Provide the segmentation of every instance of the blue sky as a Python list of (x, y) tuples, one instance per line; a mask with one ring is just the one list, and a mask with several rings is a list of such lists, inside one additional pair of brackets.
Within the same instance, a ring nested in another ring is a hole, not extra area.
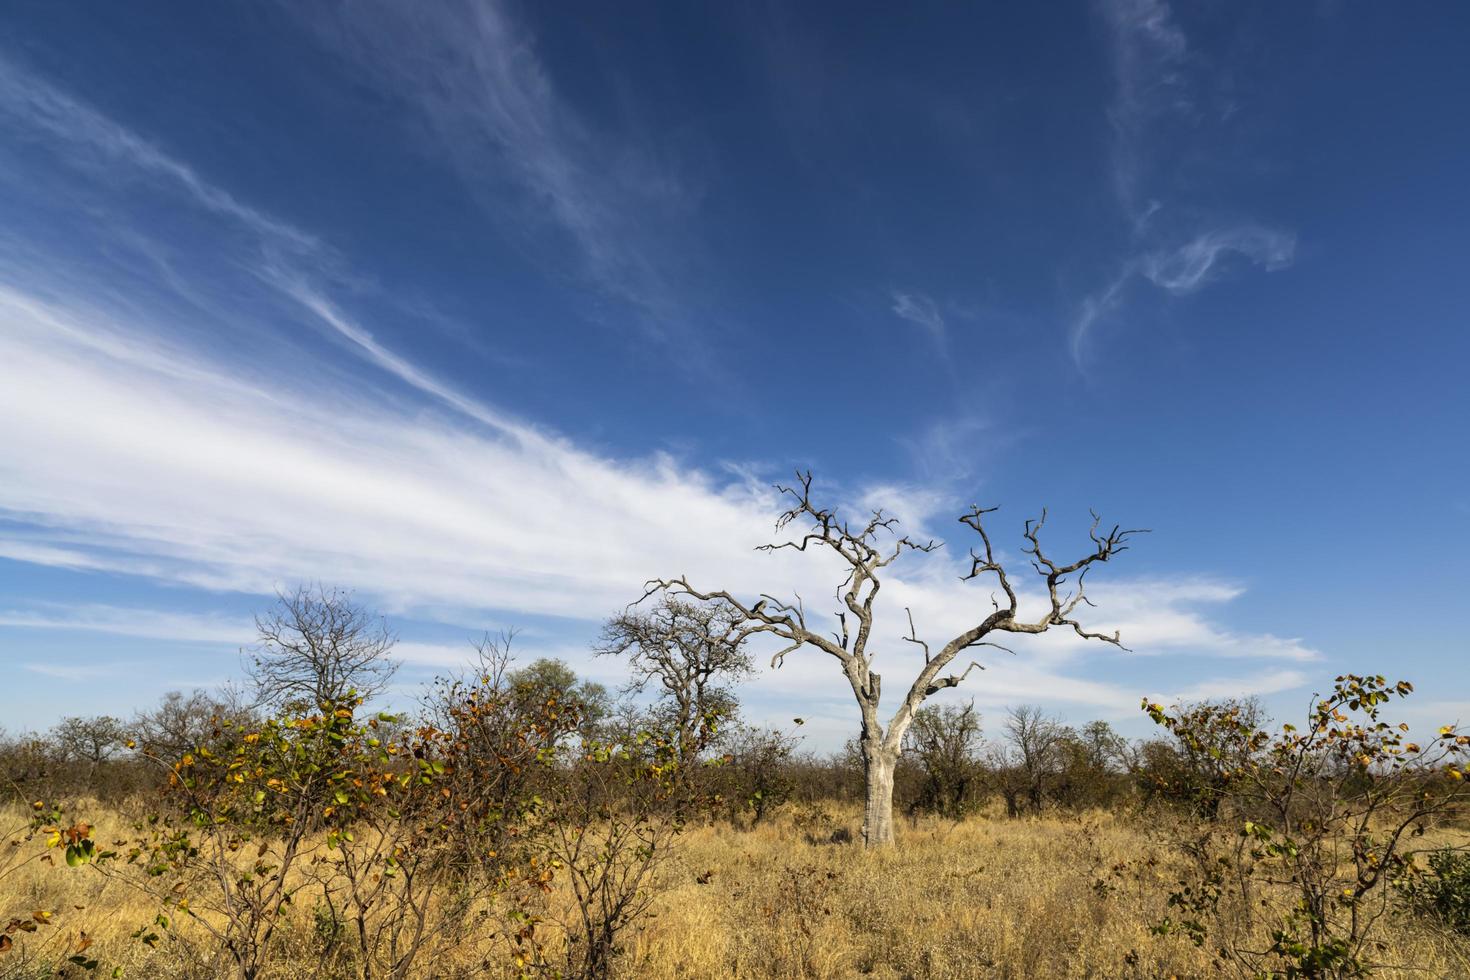
[[(583, 652), (601, 620), (667, 573), (743, 592), (831, 593), (830, 567), (755, 553), (778, 509), (768, 485), (801, 465), (850, 513), (881, 504), (948, 547), (895, 568), (878, 669), (895, 678), (913, 672), (904, 604), (934, 640), (988, 608), (988, 591), (956, 580), (969, 543), (953, 519), (971, 502), (1002, 506), (991, 527), (1014, 560), (1022, 521), (1045, 504), (1058, 553), (1085, 543), (1087, 512), (1154, 530), (1093, 583), (1096, 625), (1121, 628), (1132, 653), (1050, 637), (990, 658), (959, 692), (989, 711), (1033, 701), (1076, 721), (1105, 716), (1138, 733), (1137, 699), (1257, 693), (1285, 712), (1344, 669), (1407, 676), (1437, 719), (1470, 716), (1462, 620), (1470, 526), (1466, 451), (1470, 132), (1457, 122), (1470, 95), (1470, 12), (1461, 5), (1234, 4), (1107, 0), (1089, 4), (966, 6), (406, 4), (370, 0), (326, 5), (14, 4), (0, 48), (0, 653), (4, 727), (46, 726), (63, 712), (128, 712), (170, 689), (225, 681), (272, 591), (310, 580), (353, 588), (401, 632), (401, 693), (461, 659), (480, 630), (519, 627), (521, 656), (554, 655), (614, 683), (618, 668)], [(809, 718), (814, 748), (839, 745), (857, 716), (834, 665), (811, 652), (763, 674), (745, 691), (753, 719)]]

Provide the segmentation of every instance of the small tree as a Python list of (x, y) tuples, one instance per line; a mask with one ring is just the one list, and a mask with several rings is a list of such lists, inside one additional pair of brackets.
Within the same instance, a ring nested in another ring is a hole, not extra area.
[(527, 666), (508, 671), (504, 679), (510, 687), (520, 690), (523, 698), (552, 699), (567, 709), (575, 709), (579, 722), (578, 730), (583, 738), (590, 739), (595, 738), (599, 726), (612, 714), (612, 702), (606, 688), (601, 683), (579, 679), (573, 669), (562, 660), (554, 658), (539, 658)]
[(565, 942), (561, 970), (548, 971), (553, 975), (603, 980), (611, 977), (626, 934), (639, 926), (652, 909), (658, 875), (684, 825), (677, 815), (669, 817), (671, 799), (680, 787), (678, 745), (672, 731), (642, 730), (625, 739), (584, 743), (582, 756), (552, 784), (541, 813), (543, 824), (538, 839), (549, 868), (564, 882), (572, 897), (572, 914), (557, 917)]
[[(148, 818), (127, 850), (97, 864), (103, 871), (156, 900), (163, 908), (155, 923), (168, 932), (173, 916), (187, 916), (223, 949), (239, 980), (255, 980), (266, 966), (297, 882), (294, 874), (320, 834), (330, 828), (335, 807), (348, 801), (345, 789), (357, 775), (351, 752), (357, 727), (354, 701), (328, 703), (318, 713), (270, 718), (256, 725), (221, 719), (204, 744), (174, 760), (145, 755), (145, 760), (164, 769), (169, 776), (162, 806)], [(160, 934), (146, 929), (139, 937), (151, 945), (160, 941)], [(176, 940), (188, 942), (174, 930)]]
[(206, 744), (219, 731), (222, 722), (232, 725), (247, 725), (251, 719), (251, 712), (229, 697), (222, 697), (197, 689), (187, 694), (177, 691), (169, 691), (154, 709), (138, 713), (132, 725), (131, 737), (141, 755), (155, 760), (174, 761)]
[(124, 723), (111, 716), (80, 717), (72, 716), (64, 719), (52, 729), (51, 737), (66, 761), (81, 762), (94, 768), (124, 749), (128, 737)]
[(1242, 732), (1256, 733), (1256, 738), (1264, 738), (1265, 715), (1258, 700), (1252, 698), (1232, 699), (1176, 705), (1172, 716), (1174, 723), (1166, 726), (1172, 737), (1172, 752), (1165, 754), (1163, 746), (1155, 746), (1148, 755), (1151, 766), (1147, 773), (1153, 781), (1155, 794), (1172, 802), (1185, 805), (1205, 819), (1215, 819), (1233, 790), (1232, 783), (1251, 761), (1251, 754), (1260, 747), (1241, 737)]
[(744, 645), (738, 617), (726, 606), (716, 603), (693, 603), (666, 596), (654, 609), (641, 612), (630, 609), (608, 621), (602, 632), (598, 654), (625, 657), (633, 677), (628, 689), (642, 694), (653, 683), (659, 699), (656, 720), (677, 733), (677, 751), (687, 773), (701, 751), (711, 744), (721, 727), (734, 719), (739, 704), (728, 684), (752, 673), (752, 660)]
[(1059, 747), (1060, 761), (1056, 778), (1055, 798), (1063, 805), (1077, 808), (1109, 805), (1127, 785), (1120, 777), (1120, 771), (1132, 758), (1132, 748), (1106, 721), (1094, 720), (1076, 732), (1068, 728)]
[(1047, 715), (1036, 705), (1023, 705), (1009, 711), (1005, 727), (1009, 745), (1007, 758), (1019, 777), (1027, 804), (1034, 814), (1041, 811), (1056, 775), (1062, 764), (1062, 749), (1070, 734), (1069, 730), (1057, 720)]
[(382, 619), (353, 601), (350, 592), (303, 586), (290, 593), (279, 593), (277, 605), (271, 612), (256, 617), (257, 645), (246, 654), (246, 667), (254, 687), (258, 705), (279, 711), (309, 712), (326, 703), (336, 703), (355, 698), (370, 700), (384, 690), (398, 667), (389, 655), (397, 639)]
[(752, 826), (762, 823), (788, 802), (795, 788), (788, 768), (798, 744), (797, 738), (772, 727), (742, 726), (731, 732), (721, 775), (722, 784), (727, 788), (732, 821), (739, 810), (749, 810)]
[(428, 948), (445, 948), (455, 941), (433, 916), (443, 910), (437, 898), (449, 882), (455, 839), (445, 832), (449, 822), (466, 809), (447, 774), (450, 736), (430, 725), (415, 726), (400, 743), (386, 734), (398, 719), (382, 714), (344, 729), (330, 803), (322, 812), (327, 854), (314, 854), (303, 874), (320, 888), (330, 923), (344, 923), (362, 980), (405, 980)]
[(574, 696), (563, 699), (556, 691), (534, 683), (532, 676), (510, 669), (512, 633), (495, 638), (487, 637), (476, 646), (477, 658), (471, 669), (459, 676), (438, 678), (424, 698), (423, 726), (437, 733), (446, 770), (442, 780), (458, 804), (447, 816), (444, 832), (452, 843), (449, 859), (457, 878), (481, 887), (492, 887), (508, 868), (525, 864), (534, 850), (526, 828), (534, 820), (538, 797), (556, 780), (561, 751), (582, 726), (581, 702)]
[(1119, 636), (1087, 631), (1073, 615), (1085, 601), (1082, 585), (1087, 570), (1127, 549), (1126, 543), (1134, 532), (1115, 527), (1101, 534), (1096, 516), (1091, 529), (1092, 552), (1072, 562), (1056, 562), (1044, 553), (1039, 537), (1047, 515), (1025, 524), (1026, 552), (1046, 586), (1045, 610), (1034, 619), (1021, 618), (1019, 594), (995, 554), (983, 518), (995, 509), (975, 507), (958, 519), (980, 537), (980, 549), (971, 551), (967, 580), (993, 575), (1006, 601), (992, 600), (992, 611), (936, 650), (918, 637), (911, 620), (907, 640), (921, 651), (923, 660), (886, 725), (880, 717), (882, 677), (872, 669), (877, 650), (870, 649), (876, 604), (884, 570), (907, 552), (931, 552), (940, 545), (895, 535), (896, 520), (877, 511), (856, 527), (839, 518), (835, 510), (816, 505), (811, 498), (811, 473), (798, 474), (798, 487), (777, 487), (793, 504), (777, 521), (777, 530), (799, 521), (807, 526), (799, 539), (761, 546), (765, 550), (822, 548), (837, 556), (848, 570), (836, 589), (841, 605), (837, 630), (830, 635), (811, 626), (800, 597), (791, 603), (766, 594), (748, 602), (725, 590), (700, 591), (682, 577), (649, 581), (644, 598), (661, 591), (724, 604), (740, 624), (737, 638), (768, 632), (786, 644), (773, 656), (772, 666), (779, 666), (786, 655), (809, 646), (835, 659), (858, 705), (861, 718), (859, 743), (864, 765), (865, 797), (862, 837), (866, 847), (893, 844), (893, 781), (904, 739), (916, 713), (929, 696), (962, 683), (976, 663), (957, 673), (944, 673), (963, 651), (994, 644), (997, 634), (1041, 634), (1054, 627), (1072, 629), (1078, 636), (1121, 645)]
[[(360, 699), (349, 694), (349, 700), (326, 703), (318, 713), (275, 716), (248, 723), (221, 719), (206, 741), (174, 761), (143, 755), (169, 775), (160, 806), (137, 825), (137, 836), (120, 850), (96, 855), (99, 870), (156, 902), (160, 913), (135, 935), (151, 947), (170, 938), (191, 955), (199, 970), (221, 976), (219, 957), (240, 980), (253, 980), (267, 970), (297, 894), (306, 887), (318, 890), (334, 923), (348, 923), (356, 967), (365, 980), (405, 977), (427, 944), (439, 937), (428, 925), (451, 839), (443, 830), (459, 808), (437, 753), (445, 738), (429, 725), (416, 729), (413, 742), (397, 743), (386, 734), (397, 722), (391, 715), (359, 718)], [(197, 931), (177, 929), (179, 918), (187, 918)]]
[[(463, 677), (440, 679), (426, 699), (424, 732), (434, 733), (420, 756), (442, 760), (443, 771), (435, 780), (453, 804), (445, 809), (441, 833), (449, 843), (450, 866), (459, 881), (497, 897), (491, 909), (511, 943), (520, 974), (607, 978), (620, 949), (622, 938), (651, 909), (653, 880), (683, 824), (668, 815), (671, 793), (681, 782), (675, 736), (671, 732), (630, 725), (615, 737), (604, 737), (584, 724), (583, 710), (606, 711), (606, 696), (600, 685), (581, 683), (561, 661), (541, 660), (521, 670), (510, 670), (510, 634), (480, 643), (476, 668)], [(560, 883), (570, 899), (570, 909), (551, 898)], [(547, 937), (558, 933), (564, 941), (559, 956)]]
[(926, 706), (917, 712), (908, 734), (908, 751), (918, 761), (924, 771), (924, 780), (915, 803), (915, 809), (930, 811), (957, 820), (974, 804), (980, 779), (980, 769), (977, 754), (981, 737), (981, 718), (971, 701), (961, 705)]

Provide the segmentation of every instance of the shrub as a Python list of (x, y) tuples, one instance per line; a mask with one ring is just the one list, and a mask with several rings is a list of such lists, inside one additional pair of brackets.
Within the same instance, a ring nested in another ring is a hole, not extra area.
[[(1144, 710), (1205, 764), (1198, 768), (1210, 777), (1192, 784), (1188, 801), (1211, 820), (1190, 826), (1174, 842), (1194, 866), (1169, 899), (1174, 912), (1155, 931), (1185, 935), (1198, 945), (1213, 938), (1222, 959), (1250, 976), (1317, 978), (1360, 976), (1370, 972), (1374, 932), (1394, 892), (1385, 886), (1414, 874), (1412, 839), (1463, 802), (1470, 738), (1448, 725), (1422, 745), (1409, 740), (1407, 724), (1392, 725), (1380, 716), (1382, 706), (1413, 691), (1408, 682), (1389, 683), (1381, 676), (1339, 676), (1332, 691), (1315, 702), (1302, 729), (1288, 723), (1275, 732), (1260, 726), (1258, 716), (1233, 703), (1197, 706), (1172, 713), (1145, 701)], [(1262, 931), (1271, 941), (1262, 948)]]
[(1470, 936), (1470, 853), (1455, 849), (1441, 849), (1427, 854), (1428, 871), (1405, 879), (1402, 884), (1405, 901), (1411, 910), (1434, 919), (1457, 932)]

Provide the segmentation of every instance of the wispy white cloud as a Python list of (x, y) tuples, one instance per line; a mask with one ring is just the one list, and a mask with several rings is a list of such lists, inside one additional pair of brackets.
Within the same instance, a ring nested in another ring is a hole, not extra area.
[[(66, 159), (77, 162), (73, 148), (100, 155), (113, 171), (159, 178), (191, 203), (221, 217), (252, 236), (259, 250), (249, 263), (257, 278), (300, 306), (329, 335), (343, 341), (354, 355), (466, 416), (517, 438), (537, 438), (532, 428), (461, 393), (385, 347), (330, 297), (327, 284), (341, 275), (341, 258), (315, 235), (246, 204), (144, 138), (0, 56), (0, 106), (22, 124), (66, 145)], [(129, 360), (147, 358), (155, 369), (186, 371), (187, 358), (169, 357), (165, 342), (151, 332), (138, 334), (121, 343), (103, 331), (76, 331), (65, 318), (50, 315), (43, 300), (10, 290), (0, 302), (27, 307), (26, 314), (89, 345), (108, 344), (110, 354)], [(173, 291), (186, 295), (193, 292), (176, 269), (154, 256)], [(131, 245), (150, 252), (158, 247), (141, 233), (131, 233)], [(21, 263), (5, 271), (29, 273)]]
[(1094, 328), (1122, 308), (1130, 284), (1140, 277), (1171, 295), (1184, 296), (1195, 292), (1217, 279), (1222, 266), (1231, 254), (1241, 256), (1265, 272), (1273, 272), (1289, 267), (1295, 258), (1296, 237), (1288, 232), (1255, 225), (1242, 225), (1202, 231), (1180, 245), (1154, 248), (1125, 262), (1120, 272), (1102, 288), (1084, 298), (1071, 324), (1070, 349), (1075, 363), (1083, 364), (1088, 339)]
[(38, 675), (60, 680), (80, 682), (94, 680), (100, 675), (110, 673), (105, 667), (100, 670), (94, 665), (86, 664), (64, 664), (40, 662), (27, 662), (20, 665), (27, 671)]
[(1269, 272), (1289, 266), (1295, 254), (1295, 235), (1253, 222), (1225, 221), (1203, 217), (1170, 201), (1164, 178), (1173, 165), (1182, 165), (1174, 142), (1188, 139), (1188, 127), (1167, 128), (1166, 123), (1196, 124), (1203, 117), (1190, 76), (1193, 66), (1189, 41), (1167, 0), (1096, 0), (1095, 8), (1105, 29), (1114, 82), (1113, 95), (1106, 112), (1111, 125), (1110, 174), (1111, 188), (1130, 225), (1130, 246), (1107, 282), (1084, 297), (1070, 323), (1070, 351), (1077, 366), (1083, 366), (1088, 341), (1097, 325), (1122, 310), (1131, 285), (1139, 276), (1176, 297), (1191, 294), (1214, 280), (1224, 258), (1235, 253)]
[[(752, 548), (768, 539), (774, 500), (746, 481), (723, 482), (665, 459), (613, 460), (556, 440), (523, 442), (422, 414), (405, 415), (320, 393), (307, 401), (292, 393), (215, 382), (221, 375), (205, 366), (167, 372), (113, 359), (14, 314), (13, 309), (0, 336), (0, 414), (14, 423), (0, 430), (0, 512), (68, 533), (60, 545), (16, 553), (30, 560), (76, 566), (83, 555), (99, 566), (176, 583), (268, 595), (281, 582), (323, 580), (353, 584), (397, 609), (504, 610), (508, 617), (547, 615), (591, 622), (622, 607), (648, 577), (677, 573), (744, 592), (801, 592), (817, 615), (839, 575), (818, 556), (761, 555)], [(1100, 628), (1120, 627), (1137, 650), (1221, 657), (1264, 656), (1306, 660), (1315, 656), (1295, 641), (1242, 635), (1218, 627), (1191, 607), (1228, 601), (1234, 593), (1216, 586), (1182, 587), (1127, 581), (1098, 587)], [(933, 637), (956, 632), (987, 606), (986, 589), (957, 582), (958, 551), (898, 570), (887, 590), (893, 605), (882, 627), (897, 656), (910, 660), (897, 611), (908, 605)], [(1113, 694), (1061, 682), (1083, 647), (1060, 635), (1028, 649), (1029, 670), (1045, 674), (1033, 693)], [(913, 508), (914, 496), (873, 489), (868, 503), (905, 502), (917, 527), (938, 526), (937, 502)], [(796, 657), (773, 685), (791, 683), (810, 668), (819, 684), (830, 681), (826, 660)], [(1023, 683), (1009, 662), (977, 685)], [(162, 629), (94, 615), (91, 628)], [(455, 661), (455, 651), (418, 651), (425, 662)], [(1031, 611), (1039, 611), (1039, 596), (1026, 595)]]
[[(322, 578), (353, 583), (409, 601), (435, 601), (477, 608), (499, 606), (558, 615), (603, 615), (628, 599), (642, 579), (680, 567), (674, 556), (704, 557), (714, 541), (757, 540), (769, 522), (748, 486), (716, 486), (710, 478), (657, 457), (624, 463), (598, 457), (561, 442), (478, 434), (442, 418), (372, 406), (370, 398), (324, 393), (308, 400), (293, 392), (241, 384), (202, 357), (186, 364), (128, 361), (106, 355), (137, 331), (123, 324), (73, 320), (53, 307), (45, 320), (25, 316), (36, 304), (8, 304), (0, 344), (4, 453), (0, 507), (13, 514), (40, 516), (47, 526), (84, 531), (92, 547), (47, 545), (29, 557), (72, 561), (86, 553), (99, 565), (152, 571), (192, 582), (268, 593), (279, 580)], [(109, 341), (87, 345), (72, 338), (96, 333)]]
[(475, 649), (467, 639), (465, 642), (456, 644), (413, 641), (401, 641), (395, 644), (392, 651), (395, 658), (408, 665), (435, 668), (452, 668), (462, 667), (474, 661)]
[(238, 201), (233, 195), (204, 180), (192, 169), (152, 143), (19, 66), (0, 51), (0, 109), (70, 145), (69, 162), (74, 165), (90, 165), (101, 170), (119, 162), (186, 192), (200, 206), (239, 222), (268, 239), (300, 249), (316, 250), (321, 244), (314, 236)]
[(1175, 23), (1170, 5), (1162, 0), (1099, 0), (1096, 6), (1109, 33), (1109, 49), (1114, 69), (1115, 93), (1107, 114), (1114, 131), (1112, 151), (1113, 185), (1121, 203), (1137, 221), (1156, 208), (1156, 203), (1138, 203), (1139, 185), (1146, 175), (1147, 153), (1145, 143), (1149, 126), (1161, 116), (1189, 112), (1193, 106), (1183, 68), (1189, 51), (1185, 33)]
[[(1243, 594), (1242, 589), (1207, 578), (1169, 581), (1135, 578), (1090, 582), (1087, 592), (1099, 607), (1088, 611), (1089, 627), (1103, 632), (1120, 631), (1130, 651), (1127, 658), (1182, 654), (1213, 659), (1270, 659), (1309, 662), (1322, 659), (1322, 654), (1299, 639), (1232, 631), (1216, 626), (1207, 611), (1227, 605)], [(959, 581), (953, 565), (940, 560), (892, 585), (894, 607), (913, 609), (916, 620), (927, 625), (932, 639), (956, 633), (989, 601), (990, 587)], [(1058, 665), (1078, 657), (1111, 657), (1109, 650), (1068, 633), (1059, 633), (1035, 648), (1034, 655)], [(1046, 609), (1043, 593), (1019, 574), (1014, 581), (1022, 589), (1022, 612), (1036, 619)], [(952, 544), (957, 549), (969, 543), (959, 538)], [(891, 626), (896, 633), (906, 628), (906, 623)]]
[(177, 642), (199, 642), (213, 644), (245, 645), (255, 639), (255, 628), (252, 620), (97, 604), (66, 605), (48, 602), (34, 604), (28, 608), (0, 610), (0, 627), (40, 630), (96, 632), (120, 636), (155, 639)]
[(1163, 703), (1186, 702), (1269, 695), (1302, 688), (1310, 682), (1311, 678), (1301, 670), (1287, 669), (1275, 669), (1244, 677), (1215, 678), (1205, 680), (1171, 692), (1152, 692), (1150, 698)]
[(106, 560), (74, 548), (62, 548), (9, 538), (0, 538), (0, 557), (16, 561), (65, 569), (99, 571), (109, 568)]
[(410, 386), (453, 408), (464, 415), (508, 434), (527, 439), (534, 437), (530, 428), (513, 420), (509, 416), (465, 395), (425, 372), (403, 357), (386, 348), (373, 337), (371, 333), (346, 314), (321, 292), (306, 282), (286, 277), (279, 280), (282, 289), (339, 336), (349, 342), (355, 352)]
[(995, 455), (998, 447), (1022, 436), (1013, 425), (1001, 432), (988, 416), (957, 411), (932, 420), (912, 436), (900, 440), (922, 478), (934, 486), (954, 487), (974, 479)]
[(923, 293), (893, 292), (891, 311), (897, 316), (928, 331), (938, 340), (944, 339), (946, 325), (945, 320), (934, 300)]
[(1073, 319), (1069, 335), (1069, 348), (1074, 363), (1080, 367), (1083, 365), (1087, 342), (1092, 332), (1097, 325), (1121, 306), (1125, 288), (1135, 273), (1131, 262), (1122, 272), (1101, 289), (1084, 298), (1077, 313)]
[[(652, 142), (598, 129), (562, 97), (536, 50), (535, 40), (498, 0), (452, 0), (427, 6), (367, 0), (331, 10), (291, 5), (331, 50), (342, 57), (365, 81), (407, 106), (419, 121), (436, 154), (446, 157), (463, 182), (500, 217), (515, 216), (522, 226), (533, 229), (545, 222), (571, 242), (582, 261), (584, 274), (605, 293), (631, 304), (657, 332), (674, 330), (684, 301), (668, 273), (692, 244), (674, 229), (698, 196), (690, 190), (677, 167), (651, 149)], [(555, 251), (558, 276), (567, 263), (564, 249)], [(513, 196), (504, 194), (507, 181), (518, 190)]]
[(1287, 267), (1293, 260), (1295, 249), (1295, 237), (1288, 233), (1256, 226), (1230, 228), (1206, 231), (1178, 248), (1148, 253), (1140, 262), (1140, 273), (1155, 285), (1175, 295), (1190, 294), (1210, 281), (1212, 272), (1223, 257), (1232, 254), (1241, 255), (1268, 272)]

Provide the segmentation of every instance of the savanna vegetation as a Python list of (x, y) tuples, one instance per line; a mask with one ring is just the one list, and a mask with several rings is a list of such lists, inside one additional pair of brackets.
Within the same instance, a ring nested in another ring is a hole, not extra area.
[[(0, 742), (0, 978), (85, 976), (286, 978), (629, 977), (1470, 977), (1470, 737), (1451, 726), (1413, 733), (1394, 712), (1412, 685), (1372, 674), (1329, 678), (1300, 717), (1271, 722), (1252, 700), (1142, 706), (1158, 734), (1129, 741), (1104, 721), (1072, 726), (1024, 704), (991, 718), (964, 701), (925, 702), (971, 673), (946, 670), (963, 652), (1006, 635), (1061, 629), (1116, 644), (1079, 623), (1082, 575), (1125, 550), (1132, 532), (1093, 526), (1089, 548), (1071, 562), (1047, 557), (1036, 520), (1023, 528), (1027, 554), (1043, 585), (1041, 613), (1028, 619), (977, 508), (959, 518), (977, 537), (969, 578), (990, 577), (1000, 595), (971, 628), (932, 650), (907, 619), (916, 672), (885, 719), (870, 645), (880, 574), (900, 554), (933, 546), (898, 536), (882, 513), (854, 528), (811, 501), (809, 476), (789, 492), (803, 534), (779, 547), (830, 549), (846, 563), (835, 634), (809, 629), (802, 603), (700, 590), (681, 578), (658, 581), (603, 629), (595, 652), (625, 666), (628, 685), (612, 692), (553, 660), (516, 661), (511, 636), (484, 638), (463, 671), (436, 678), (412, 704), (385, 708), (395, 636), (347, 593), (301, 588), (261, 617), (237, 688), (172, 694), (134, 717), (67, 717), (46, 733), (11, 733)], [(748, 644), (763, 633), (831, 657), (856, 699), (861, 723), (843, 752), (822, 756), (804, 750), (798, 720), (778, 729), (743, 723), (735, 685), (755, 668)]]

